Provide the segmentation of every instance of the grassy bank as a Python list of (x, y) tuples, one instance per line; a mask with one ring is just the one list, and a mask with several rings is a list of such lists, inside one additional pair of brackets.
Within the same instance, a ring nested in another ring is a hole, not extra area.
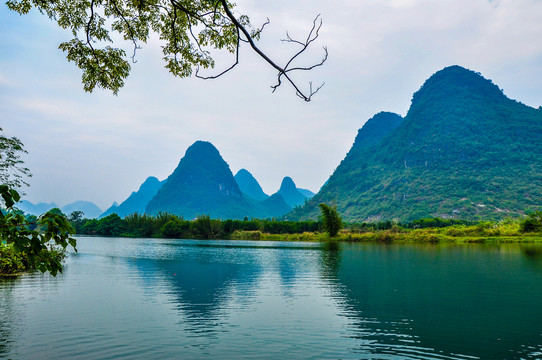
[(306, 232), (299, 234), (272, 234), (259, 231), (236, 231), (231, 234), (230, 239), (241, 240), (300, 241), (327, 241), (331, 240), (357, 242), (408, 243), (493, 243), (497, 242), (504, 243), (542, 243), (542, 232), (523, 233), (519, 222), (507, 222), (501, 223), (483, 222), (475, 225), (455, 225), (447, 227), (438, 228), (408, 229), (395, 225), (391, 229), (381, 230), (355, 231), (344, 229), (335, 237), (331, 238), (325, 233), (317, 232)]

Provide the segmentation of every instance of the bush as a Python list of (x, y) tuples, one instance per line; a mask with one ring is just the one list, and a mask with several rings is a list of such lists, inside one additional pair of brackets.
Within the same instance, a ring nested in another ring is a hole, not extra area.
[(27, 268), (27, 264), (26, 260), (21, 253), (16, 253), (11, 246), (0, 244), (0, 275), (7, 275), (25, 271)]
[(230, 238), (233, 240), (260, 240), (262, 235), (261, 231), (257, 230), (255, 231), (242, 231), (236, 230), (231, 234)]
[(537, 211), (529, 214), (527, 219), (523, 220), (520, 224), (520, 231), (524, 233), (531, 232), (542, 232), (542, 211)]

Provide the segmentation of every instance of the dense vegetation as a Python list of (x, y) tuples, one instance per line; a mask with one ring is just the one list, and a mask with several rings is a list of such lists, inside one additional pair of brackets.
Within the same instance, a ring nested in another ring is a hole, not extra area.
[(115, 213), (100, 219), (73, 219), (72, 224), (78, 234), (107, 236), (138, 237), (186, 238), (191, 239), (231, 238), (233, 233), (241, 231), (259, 231), (274, 234), (289, 234), (320, 231), (321, 223), (317, 221), (302, 221), (298, 222), (254, 219), (232, 220), (211, 219), (209, 215), (202, 215), (191, 221), (187, 220), (180, 216), (160, 212), (157, 216), (135, 214), (121, 218)]
[(498, 238), (505, 241), (518, 241), (542, 239), (542, 212), (532, 213), (523, 220), (507, 220), (498, 222), (486, 221), (474, 221), (434, 218), (427, 218), (401, 223), (389, 221), (368, 223), (343, 222), (333, 207), (325, 206), (319, 221), (279, 221), (271, 219), (264, 220), (260, 219), (229, 220), (213, 219), (205, 214), (190, 222), (179, 216), (160, 212), (157, 216), (133, 214), (121, 219), (116, 213), (100, 219), (84, 219), (70, 215), (69, 219), (78, 234), (88, 235), (127, 237), (181, 238), (186, 239), (231, 239), (254, 240), (308, 240), (325, 241), (335, 237), (336, 240), (355, 241), (418, 241), (422, 242), (449, 241), (484, 241), (488, 238)]
[(22, 271), (37, 269), (43, 272), (49, 271), (53, 276), (62, 271), (62, 262), (66, 248), (70, 244), (75, 250), (76, 240), (70, 236), (74, 231), (67, 219), (58, 209), (54, 209), (38, 217), (31, 215), (26, 217), (14, 208), (15, 203), (19, 201), (20, 195), (16, 190), (6, 185), (0, 185), (0, 204), (5, 205), (5, 209), (1, 209), (0, 214), (0, 275), (10, 274)]
[(440, 71), (432, 76), (413, 97), (412, 104), (404, 121), (396, 114), (381, 113), (369, 120), (360, 131), (350, 151), (320, 192), (301, 209), (297, 209), (287, 216), (291, 220), (315, 218), (319, 215), (318, 203), (335, 203), (345, 219), (358, 222), (393, 220), (398, 221), (411, 221), (421, 218), (434, 217), (479, 220), (496, 220), (522, 217), (526, 212), (541, 210), (542, 203), (542, 112), (507, 98), (498, 87), (478, 74), (458, 66), (453, 66)]

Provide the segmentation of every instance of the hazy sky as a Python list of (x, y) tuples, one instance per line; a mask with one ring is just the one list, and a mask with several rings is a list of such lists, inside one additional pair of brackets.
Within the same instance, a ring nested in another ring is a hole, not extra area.
[[(91, 200), (105, 210), (114, 201), (121, 202), (150, 175), (165, 179), (175, 168), (188, 147), (197, 140), (208, 140), (216, 146), (234, 174), (241, 168), (249, 169), (269, 195), (277, 191), (283, 176), (291, 176), (299, 187), (317, 191), (344, 157), (363, 123), (379, 111), (392, 111), (406, 116), (412, 95), (430, 75), (444, 67), (457, 64), (482, 73), (503, 89), (506, 95), (534, 107), (542, 106), (542, 0), (237, 0), (237, 12), (249, 15), (255, 25), (270, 17), (260, 45), (272, 57), (282, 59), (295, 48), (281, 42), (286, 30), (294, 37), (305, 37), (315, 15), (321, 14), (324, 24), (314, 50), (299, 64), (308, 64), (320, 59), (323, 45), (329, 48), (329, 59), (325, 66), (308, 74), (315, 84), (324, 81), (326, 85), (311, 103), (306, 103), (295, 96), (291, 87), (284, 86), (272, 95), (270, 88), (275, 79), (275, 72), (245, 46), (241, 50), (241, 63), (234, 71), (218, 80), (178, 79), (163, 69), (159, 41), (155, 38), (137, 53), (137, 63), (132, 65), (132, 72), (118, 96), (98, 89), (92, 94), (83, 92), (80, 70), (66, 60), (63, 52), (57, 49), (60, 42), (70, 39), (70, 34), (37, 12), (22, 17), (0, 4), (0, 125), (6, 135), (20, 137), (29, 153), (24, 159), (33, 174), (26, 198), (33, 202), (55, 202), (61, 206), (76, 200)], [(217, 66), (224, 68), (229, 63), (227, 58)]]

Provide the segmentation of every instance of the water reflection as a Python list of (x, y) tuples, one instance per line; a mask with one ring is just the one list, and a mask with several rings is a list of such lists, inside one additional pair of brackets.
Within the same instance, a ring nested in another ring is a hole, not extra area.
[(0, 357), (8, 352), (10, 344), (14, 342), (13, 337), (17, 330), (15, 328), (19, 322), (17, 319), (18, 315), (16, 310), (14, 309), (13, 305), (15, 301), (13, 294), (13, 289), (18, 279), (15, 277), (0, 277)]
[(371, 244), (351, 244), (331, 242), (313, 247), (296, 249), (231, 246), (209, 244), (201, 247), (201, 251), (181, 253), (173, 260), (138, 261), (134, 264), (140, 271), (157, 273), (167, 281), (168, 293), (189, 326), (187, 330), (197, 335), (210, 335), (225, 331), (233, 296), (244, 298), (244, 305), (235, 311), (250, 311), (250, 304), (257, 300), (252, 294), (261, 287), (269, 272), (274, 272), (280, 281), (281, 297), (294, 299), (300, 281), (315, 264), (306, 261), (316, 254), (320, 275), (338, 308), (336, 312), (347, 319), (346, 336), (357, 340), (358, 345), (349, 350), (358, 356), (446, 359), (481, 358), (497, 358), (510, 352), (509, 358), (534, 358), (522, 349), (536, 347), (540, 342), (542, 318), (542, 308), (537, 304), (542, 295), (541, 272), (518, 274), (518, 260), (539, 262), (542, 252), (540, 247), (480, 246), (406, 246)]
[(185, 246), (181, 244), (175, 245), (169, 244), (171, 250), (178, 255), (174, 258), (160, 258), (140, 260), (130, 263), (141, 273), (140, 278), (145, 279), (161, 279), (157, 291), (167, 294), (171, 302), (184, 320), (186, 329), (196, 335), (211, 336), (219, 330), (227, 320), (225, 309), (233, 295), (245, 301), (250, 298), (251, 291), (255, 286), (262, 270), (260, 265), (251, 253), (242, 248), (223, 246), (219, 244), (215, 247), (205, 244), (201, 246)]
[(79, 254), (70, 256), (65, 274), (57, 277), (34, 275), (6, 282), (0, 279), (0, 358), (180, 358), (240, 358), (464, 359), (469, 358), (498, 359), (537, 359), (542, 354), (542, 307), (538, 306), (542, 293), (541, 246), (425, 246), (336, 243), (270, 243), (258, 242), (138, 240), (93, 238), (79, 241)]
[(542, 270), (542, 246), (538, 245), (525, 245), (521, 247), (521, 251), (525, 258), (526, 262), (529, 266), (538, 270)]
[(337, 242), (331, 241), (323, 244), (321, 255), (321, 268), (322, 274), (324, 278), (336, 278), (338, 273), (341, 262), (341, 245)]
[[(455, 358), (460, 354), (484, 358), (502, 358), (504, 353), (509, 358), (520, 358), (519, 351), (526, 346), (535, 346), (540, 343), (542, 331), (542, 307), (538, 305), (542, 294), (541, 272), (525, 273), (517, 262), (521, 260), (519, 248), (502, 247), (434, 246), (383, 246), (376, 244), (344, 244), (339, 259), (329, 263), (329, 257), (323, 256), (322, 263), (325, 278), (330, 273), (336, 273), (335, 279), (340, 286), (337, 295), (344, 302), (347, 316), (352, 318), (357, 327), (354, 336), (371, 340), (370, 346), (361, 346), (357, 351), (379, 355), (398, 354), (410, 358), (433, 355)], [(540, 247), (522, 252), (526, 257), (537, 258)], [(526, 354), (525, 358), (536, 358)], [(339, 263), (338, 270), (333, 269)]]

